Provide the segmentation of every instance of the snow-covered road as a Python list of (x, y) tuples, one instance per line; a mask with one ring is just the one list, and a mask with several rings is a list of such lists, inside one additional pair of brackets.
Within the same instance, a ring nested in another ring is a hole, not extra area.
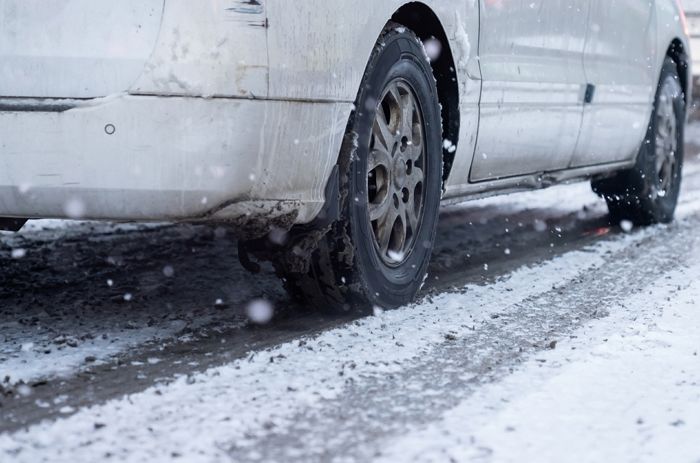
[[(0, 236), (0, 461), (225, 461), (659, 461), (700, 462), (700, 233), (700, 144), (689, 143), (685, 185), (676, 224), (626, 232), (607, 225), (604, 204), (583, 184), (478, 201), (444, 209), (429, 283), (417, 304), (363, 318), (327, 316), (290, 303), (269, 270), (261, 276), (248, 275), (237, 266), (235, 244), (220, 227), (38, 222), (20, 234)], [(276, 308), (272, 323), (254, 327), (246, 318), (246, 304), (262, 297)], [(700, 126), (690, 126), (690, 140), (700, 140)]]

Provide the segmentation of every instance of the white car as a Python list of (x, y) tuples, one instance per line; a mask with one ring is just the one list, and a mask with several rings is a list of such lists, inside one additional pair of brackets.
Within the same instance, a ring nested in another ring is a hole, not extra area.
[(691, 53), (693, 57), (692, 66), (693, 67), (694, 87), (697, 87), (700, 82), (700, 75), (697, 74), (700, 72), (700, 63), (698, 63), (700, 56), (697, 52), (700, 51), (700, 0), (684, 0), (682, 4), (684, 8), (684, 12), (687, 18), (688, 32), (690, 39), (690, 43)]
[(677, 0), (379, 0), (61, 0), (0, 0), (0, 225), (15, 230), (28, 218), (70, 218), (130, 221), (208, 221), (229, 223), (241, 238), (240, 257), (246, 268), (256, 270), (256, 259), (270, 259), (291, 293), (330, 307), (397, 306), (414, 298), (424, 279), (433, 244), (440, 204), (491, 194), (544, 187), (573, 179), (592, 179), (594, 189), (607, 200), (613, 219), (646, 224), (672, 221), (680, 186), (684, 129), (691, 77), (688, 39), (683, 12)]

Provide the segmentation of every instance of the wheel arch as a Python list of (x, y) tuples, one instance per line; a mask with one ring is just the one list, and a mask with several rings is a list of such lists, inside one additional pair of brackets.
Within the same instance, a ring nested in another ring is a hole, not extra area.
[(691, 84), (692, 80), (690, 64), (690, 58), (689, 54), (680, 38), (675, 37), (671, 42), (666, 51), (665, 56), (670, 57), (676, 64), (677, 70), (680, 80), (681, 85), (684, 91), (684, 98), (687, 107), (692, 99), (692, 88)]
[(415, 1), (405, 4), (395, 11), (390, 20), (411, 29), (422, 41), (432, 38), (436, 39), (443, 45), (439, 58), (431, 63), (437, 86), (439, 100), (441, 107), (442, 129), (442, 138), (449, 141), (443, 149), (443, 185), (449, 177), (454, 160), (456, 150), (452, 146), (456, 147), (459, 141), (460, 119), (460, 95), (455, 62), (450, 43), (444, 28), (438, 16), (429, 6), (424, 3)]

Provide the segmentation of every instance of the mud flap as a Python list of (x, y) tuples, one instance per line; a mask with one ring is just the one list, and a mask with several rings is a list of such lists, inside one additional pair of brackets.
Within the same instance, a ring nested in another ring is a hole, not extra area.
[(279, 240), (271, 240), (269, 235), (258, 239), (246, 241), (239, 241), (238, 246), (239, 261), (244, 268), (252, 273), (258, 273), (262, 270), (260, 264), (254, 261), (252, 256), (261, 261), (284, 261), (284, 267), (290, 269), (304, 273), (308, 272), (311, 256), (320, 241), (326, 234), (333, 223), (340, 218), (340, 187), (339, 168), (337, 164), (333, 169), (326, 186), (325, 193), (326, 200), (323, 209), (311, 223), (295, 227), (288, 233), (284, 243), (279, 243)]

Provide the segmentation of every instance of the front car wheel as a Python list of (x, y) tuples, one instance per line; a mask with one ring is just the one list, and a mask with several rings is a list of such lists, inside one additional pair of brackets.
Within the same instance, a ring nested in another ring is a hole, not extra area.
[(291, 294), (325, 308), (340, 309), (373, 307), (392, 308), (412, 301), (423, 283), (434, 243), (442, 188), (442, 126), (436, 84), (431, 67), (421, 43), (413, 32), (402, 26), (390, 24), (378, 42), (370, 59), (356, 102), (356, 109), (348, 126), (346, 138), (351, 140), (340, 157), (342, 202), (340, 219), (333, 224), (312, 255), (309, 271), (305, 273), (291, 273), (281, 265), (276, 266)]

